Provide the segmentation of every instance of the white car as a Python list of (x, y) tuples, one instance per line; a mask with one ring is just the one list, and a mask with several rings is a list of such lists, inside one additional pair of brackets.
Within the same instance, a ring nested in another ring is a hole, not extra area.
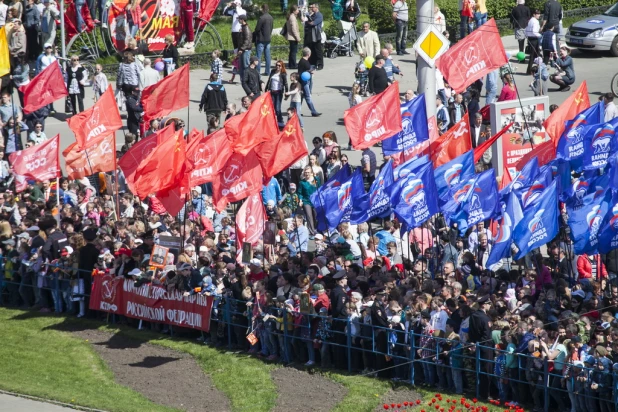
[(566, 34), (566, 42), (569, 47), (576, 48), (581, 50), (604, 51), (609, 50), (613, 56), (618, 57), (618, 2), (608, 9), (605, 13), (588, 18), (577, 22), (570, 26)]

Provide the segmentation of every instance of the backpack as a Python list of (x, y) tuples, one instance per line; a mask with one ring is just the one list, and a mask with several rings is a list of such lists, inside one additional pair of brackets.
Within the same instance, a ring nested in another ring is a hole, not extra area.
[(547, 66), (544, 64), (540, 64), (539, 67), (539, 71), (541, 80), (546, 81), (549, 79), (549, 72)]

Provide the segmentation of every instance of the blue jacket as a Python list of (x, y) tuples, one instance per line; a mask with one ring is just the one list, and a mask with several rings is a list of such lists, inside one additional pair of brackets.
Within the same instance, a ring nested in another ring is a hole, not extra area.
[(269, 200), (273, 200), (276, 206), (282, 198), (281, 190), (279, 184), (275, 178), (273, 177), (267, 185), (263, 187), (262, 194), (263, 202), (266, 206)]
[(309, 234), (308, 230), (306, 226), (301, 226), (292, 231), (289, 235), (289, 244), (293, 244), (293, 247), (297, 252), (299, 248), (301, 252), (306, 252), (308, 246)]
[(205, 216), (206, 214), (206, 199), (204, 195), (192, 199), (192, 202), (195, 212), (201, 216)]
[(394, 79), (394, 74), (398, 74), (400, 73), (400, 69), (399, 69), (395, 66), (390, 58), (386, 58), (383, 67), (387, 74), (388, 79), (391, 81), (395, 80)]
[(396, 239), (389, 231), (384, 230), (377, 232), (375, 235), (379, 240), (377, 247), (378, 252), (383, 256), (387, 256), (388, 252), (387, 244), (392, 241), (392, 242), (396, 242)]

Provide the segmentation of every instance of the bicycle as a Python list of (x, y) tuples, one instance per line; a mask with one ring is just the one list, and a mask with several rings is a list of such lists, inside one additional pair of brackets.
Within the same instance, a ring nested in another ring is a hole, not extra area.
[(618, 97), (618, 73), (617, 73), (612, 77), (611, 84), (611, 90), (614, 96), (617, 97)]

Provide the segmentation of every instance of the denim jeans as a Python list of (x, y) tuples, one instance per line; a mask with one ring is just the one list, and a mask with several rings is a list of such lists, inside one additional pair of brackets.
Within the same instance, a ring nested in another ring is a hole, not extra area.
[(283, 361), (283, 362), (288, 363), (292, 362), (293, 358), (293, 351), (291, 341), (292, 341), (291, 336), (287, 336), (287, 346), (286, 343), (286, 339), (282, 333), (277, 335), (280, 351), (279, 355)]
[(439, 388), (442, 390), (452, 390), (453, 386), (453, 381), (450, 366), (446, 365), (438, 365), (437, 368), (438, 380)]
[(271, 89), (271, 94), (277, 118), (277, 121), (280, 126), (284, 125), (283, 118), (281, 110), (282, 101), (283, 97), (283, 90), (272, 91)]
[(296, 109), (296, 113), (298, 117), (301, 128), (304, 128), (303, 119), (301, 115), (302, 102), (291, 102), (290, 105), (291, 108), (295, 108)]
[(293, 69), (297, 68), (297, 62), (298, 42), (296, 41), (291, 41), (290, 39), (289, 44), (289, 50), (288, 65), (288, 69)]
[(271, 46), (270, 42), (258, 42), (256, 47), (257, 51), (257, 55), (258, 61), (257, 69), (258, 73), (261, 73), (261, 61), (262, 55), (264, 52), (265, 65), (265, 69), (264, 74), (270, 74), (271, 64)]
[(398, 54), (404, 52), (406, 48), (406, 41), (408, 29), (408, 21), (397, 20), (395, 21), (396, 31), (396, 51)]
[(478, 30), (479, 27), (487, 22), (487, 13), (482, 13), (484, 14), (479, 13), (475, 13), (475, 26)]
[(430, 386), (434, 386), (435, 382), (436, 373), (435, 364), (425, 363), (426, 362), (422, 363), (423, 367), (423, 371), (425, 380), (425, 383), (429, 384)]
[(244, 71), (249, 67), (250, 63), (251, 51), (247, 50), (242, 53), (242, 56), (239, 67), (239, 73), (241, 81), (242, 82)]
[(77, 0), (75, 3), (76, 8), (77, 26), (77, 31), (81, 33), (84, 28), (85, 23), (83, 18), (81, 14), (81, 10), (83, 6), (86, 2), (85, 0)]
[(458, 394), (462, 394), (463, 392), (463, 371), (460, 369), (452, 369), (452, 375), (453, 383), (455, 387), (455, 393)]
[(284, 14), (287, 11), (288, 7), (288, 0), (280, 0), (281, 10)]
[(314, 362), (315, 360), (315, 354), (313, 345), (313, 341), (309, 340), (305, 342), (308, 352), (308, 360)]
[(496, 100), (497, 90), (497, 71), (493, 71), (487, 74), (486, 83), (486, 106), (492, 103)]
[(469, 17), (465, 16), (460, 16), (460, 39), (462, 39), (467, 35), (471, 33), (473, 27), (472, 26), (468, 21)]
[(303, 84), (303, 93), (304, 93), (302, 98), (306, 101), (308, 107), (312, 115), (316, 113), (318, 113), (317, 112), (313, 104), (311, 97), (311, 82), (309, 82)]

